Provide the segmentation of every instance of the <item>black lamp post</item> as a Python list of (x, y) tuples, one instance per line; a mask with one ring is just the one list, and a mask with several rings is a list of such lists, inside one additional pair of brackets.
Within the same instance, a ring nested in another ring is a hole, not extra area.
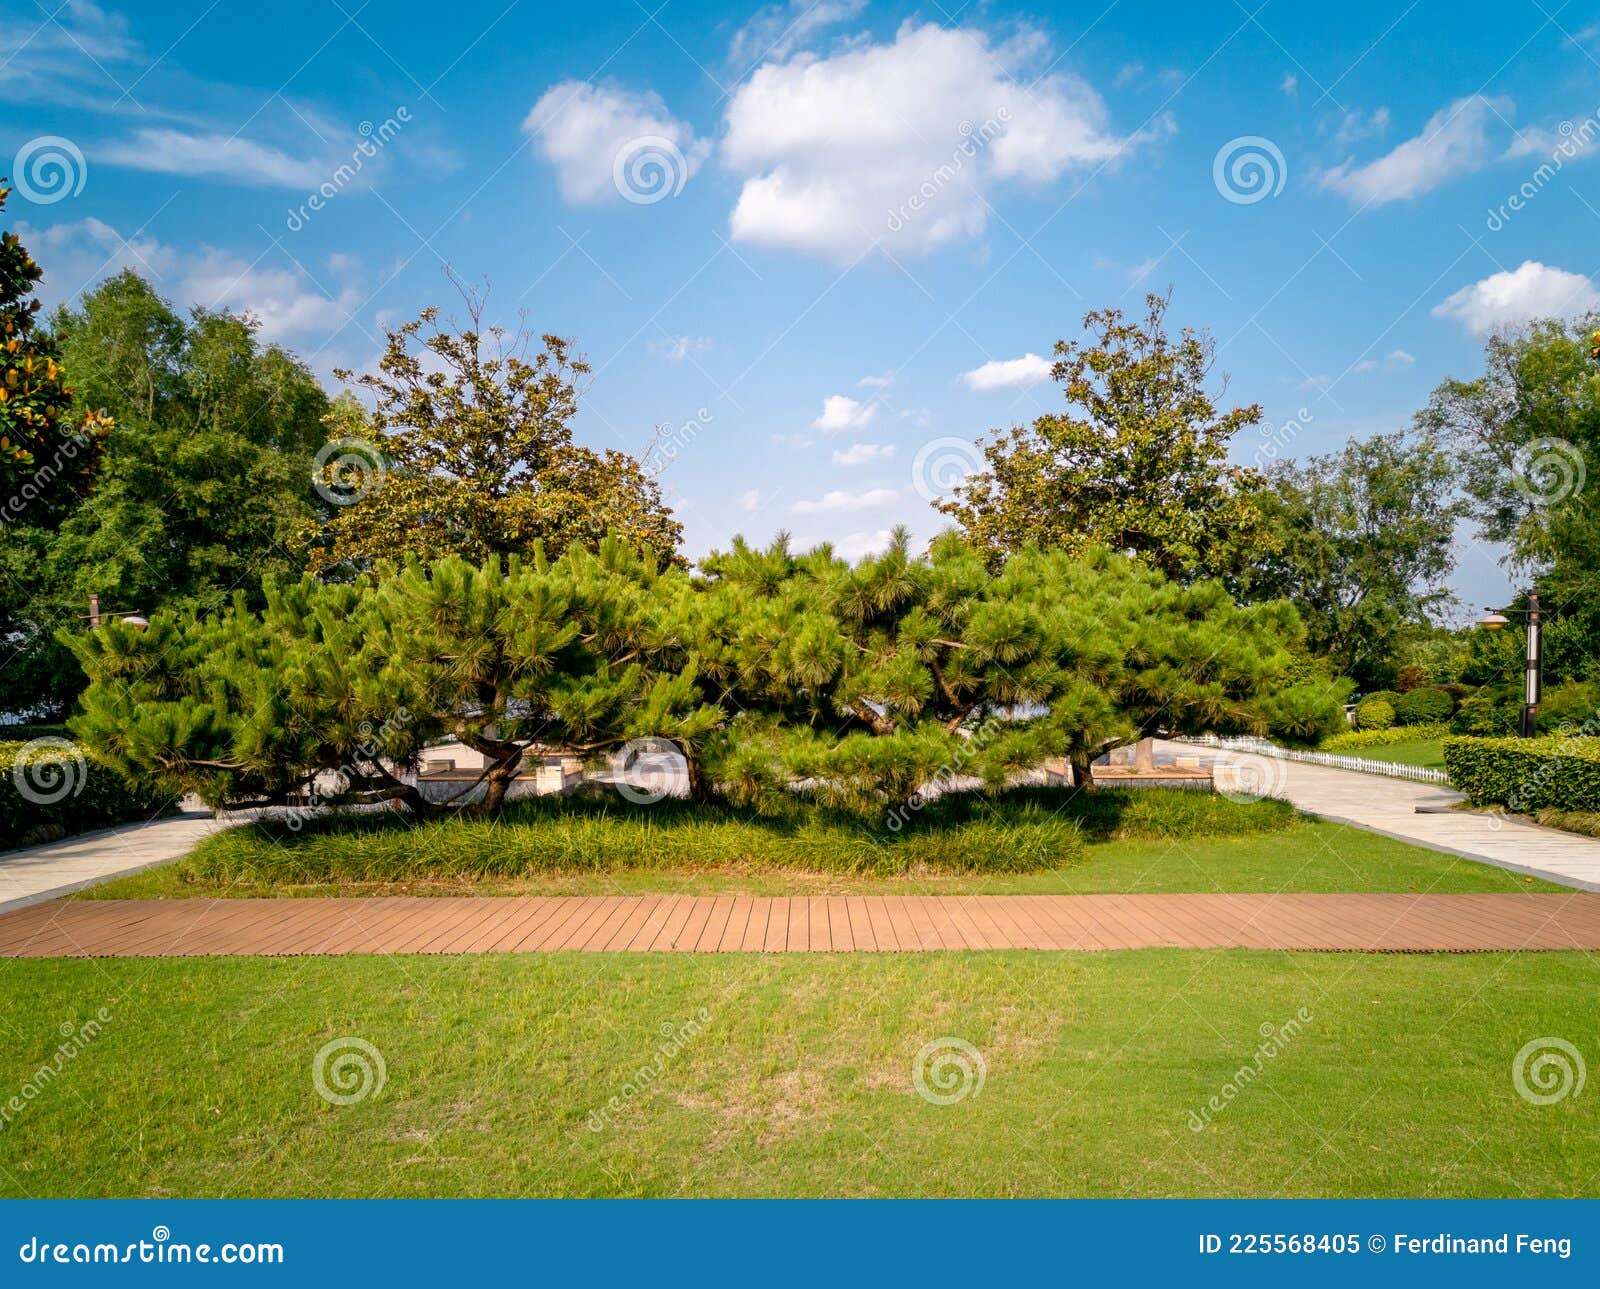
[[(1522, 737), (1535, 737), (1537, 710), (1542, 695), (1542, 636), (1541, 613), (1537, 592), (1528, 595), (1528, 609), (1511, 611), (1525, 615), (1527, 622), (1526, 657), (1524, 686), (1524, 703), (1521, 710), (1519, 733)], [(1509, 617), (1490, 608), (1476, 623), (1479, 628), (1496, 631), (1509, 623)]]

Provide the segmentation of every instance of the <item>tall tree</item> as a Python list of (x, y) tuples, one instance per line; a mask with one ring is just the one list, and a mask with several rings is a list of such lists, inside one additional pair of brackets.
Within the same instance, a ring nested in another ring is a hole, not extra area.
[(16, 533), (5, 558), (26, 549), (30, 569), (25, 600), (15, 610), (18, 646), (4, 678), (33, 705), (61, 709), (81, 685), (81, 675), (54, 639), (57, 626), (82, 618), (89, 594), (99, 594), (104, 609), (151, 611), (168, 604), (220, 608), (238, 591), (259, 605), (262, 577), (294, 578), (305, 565), (302, 536), (313, 515), (312, 471), (328, 401), (310, 370), (279, 347), (261, 344), (251, 319), (202, 309), (183, 319), (138, 275), (124, 271), (51, 319), (52, 340), (75, 381), (75, 416), (103, 408), (117, 419), (106, 441), (94, 492), (69, 511), (51, 532)]
[(1600, 527), (1600, 369), (1595, 364), (1595, 318), (1573, 322), (1544, 320), (1515, 333), (1492, 336), (1486, 345), (1484, 372), (1474, 379), (1443, 381), (1418, 417), (1419, 425), (1435, 434), (1459, 464), (1462, 486), (1482, 540), (1507, 545), (1506, 561), (1520, 579), (1536, 585), (1547, 613), (1555, 617), (1547, 632), (1547, 662), (1553, 672), (1573, 677), (1600, 675)]
[(1306, 626), (1308, 648), (1368, 689), (1391, 681), (1398, 650), (1408, 630), (1426, 626), (1451, 599), (1446, 581), (1454, 565), (1452, 534), (1464, 507), (1453, 495), (1454, 465), (1431, 437), (1397, 432), (1349, 442), (1338, 452), (1272, 466), (1262, 506), (1280, 543), (1244, 580), (1251, 599), (1290, 599), (1297, 607)]
[(350, 487), (316, 540), (311, 565), (318, 570), (367, 568), (376, 560), (409, 552), (427, 560), (454, 553), (473, 561), (530, 551), (541, 542), (558, 551), (574, 540), (592, 549), (611, 531), (637, 548), (674, 554), (682, 531), (662, 499), (659, 487), (633, 456), (612, 449), (599, 453), (575, 443), (569, 423), (578, 409), (578, 382), (590, 369), (562, 337), (544, 334), (539, 350), (528, 332), (483, 325), (484, 297), (463, 290), (469, 321), (459, 332), (440, 325), (440, 311), (432, 307), (391, 333), (377, 371), (357, 378), (347, 370), (336, 374), (370, 395), (374, 410), (364, 417), (355, 403), (343, 404), (329, 427), (339, 448), (326, 467), (325, 482), (336, 491), (349, 480)]
[(1172, 337), (1166, 330), (1167, 298), (1150, 294), (1142, 321), (1128, 321), (1116, 308), (1091, 312), (1083, 320), (1091, 339), (1057, 342), (1052, 377), (1062, 384), (1069, 411), (1040, 416), (1029, 427), (1015, 427), (984, 446), (987, 470), (969, 479), (940, 509), (956, 518), (969, 537), (995, 559), (1030, 544), (1076, 552), (1095, 544), (1139, 556), (1171, 577), (1235, 576), (1273, 543), (1260, 506), (1258, 472), (1226, 463), (1231, 440), (1240, 429), (1260, 422), (1261, 410), (1256, 404), (1220, 412), (1208, 389), (1216, 346), (1209, 335), (1186, 329)]

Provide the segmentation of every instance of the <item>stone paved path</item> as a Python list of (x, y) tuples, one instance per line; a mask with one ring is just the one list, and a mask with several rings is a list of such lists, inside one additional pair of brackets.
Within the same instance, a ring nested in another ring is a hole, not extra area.
[[(1306, 812), (1439, 851), (1469, 858), (1580, 889), (1600, 892), (1600, 840), (1546, 828), (1512, 817), (1465, 812), (1448, 808), (1464, 799), (1462, 794), (1445, 787), (1289, 761), (1256, 758), (1265, 763), (1262, 773), (1275, 792)], [(1220, 757), (1250, 757), (1249, 753), (1227, 753), (1197, 746), (1157, 742), (1157, 753), (1163, 759), (1178, 755), (1200, 757), (1203, 764)]]
[(1573, 892), (1440, 894), (1162, 894), (1129, 895), (744, 897), (740, 896), (548, 897), (411, 897), (57, 902), (0, 915), (0, 957), (164, 956), (615, 951), (783, 952), (996, 949), (1098, 950), (1167, 947), (1383, 951), (1600, 949), (1600, 895)]
[(47, 845), (0, 854), (0, 911), (22, 907), (181, 857), (206, 836), (233, 821), (217, 821), (209, 812), (192, 812), (77, 836)]

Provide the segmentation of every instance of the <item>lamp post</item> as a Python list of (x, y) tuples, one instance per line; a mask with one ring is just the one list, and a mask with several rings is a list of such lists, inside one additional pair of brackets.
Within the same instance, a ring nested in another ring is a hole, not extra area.
[[(1542, 695), (1542, 618), (1537, 592), (1531, 592), (1528, 597), (1528, 609), (1510, 611), (1524, 614), (1527, 621), (1526, 655), (1524, 683), (1524, 702), (1520, 714), (1519, 733), (1521, 737), (1535, 737), (1537, 710)], [(1498, 630), (1509, 624), (1509, 617), (1490, 608), (1476, 625), (1485, 630)]]

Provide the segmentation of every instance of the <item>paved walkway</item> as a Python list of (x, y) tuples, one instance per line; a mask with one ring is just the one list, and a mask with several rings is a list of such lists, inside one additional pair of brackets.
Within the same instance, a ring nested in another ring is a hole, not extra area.
[[(1584, 890), (1600, 891), (1600, 840), (1543, 827), (1511, 817), (1475, 813), (1449, 809), (1465, 797), (1449, 788), (1296, 762), (1258, 757), (1264, 778), (1275, 792), (1308, 813), (1439, 851), (1477, 860)], [(1159, 741), (1155, 747), (1160, 758), (1200, 756), (1203, 765), (1220, 758), (1249, 758), (1253, 755)]]
[(42, 846), (0, 854), (0, 911), (26, 906), (181, 857), (206, 836), (237, 821), (218, 821), (208, 812), (189, 812), (148, 822), (83, 834)]
[(860, 896), (779, 898), (728, 896), (559, 897), (412, 897), (58, 902), (0, 915), (0, 957), (170, 956), (593, 951), (803, 952), (868, 950), (1009, 949), (1092, 950), (1167, 947), (1384, 951), (1600, 949), (1600, 895), (1573, 893), (1441, 894), (1172, 894), (1044, 896)]

